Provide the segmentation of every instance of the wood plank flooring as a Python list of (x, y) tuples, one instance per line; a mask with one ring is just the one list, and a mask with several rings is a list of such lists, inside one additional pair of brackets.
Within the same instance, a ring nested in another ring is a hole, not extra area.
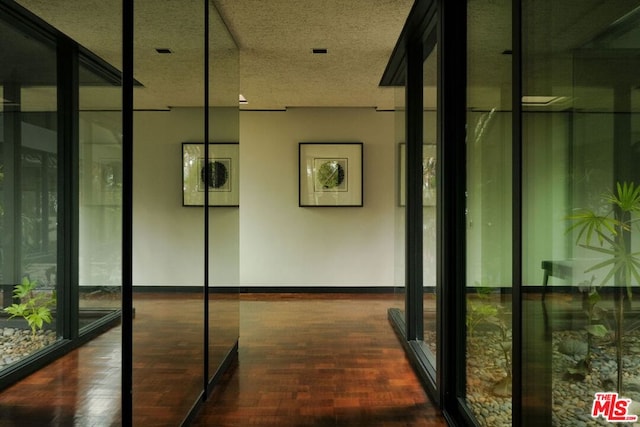
[(84, 346), (69, 353), (0, 393), (0, 427), (37, 427), (54, 426), (59, 427), (82, 426), (120, 426), (121, 362), (120, 328), (116, 327), (101, 335)]
[(387, 319), (387, 310), (390, 306), (390, 296), (312, 295), (279, 295), (266, 300), (264, 295), (245, 295), (241, 304), (241, 334), (239, 350), (239, 363), (230, 379), (214, 392), (193, 425), (198, 426), (294, 426), (298, 427), (343, 426), (391, 427), (446, 426), (444, 419), (426, 396), (401, 347)]
[[(238, 362), (204, 404), (193, 423), (194, 426), (279, 426), (283, 427), (342, 426), (394, 427), (399, 426), (446, 426), (444, 419), (429, 401), (417, 379), (387, 319), (387, 309), (394, 304), (390, 295), (247, 294), (241, 297), (240, 308), (241, 314), (239, 356)], [(25, 426), (120, 426), (120, 328), (115, 328), (0, 393), (0, 427)], [(176, 304), (175, 294), (169, 294), (164, 302), (160, 296), (144, 303), (137, 299), (134, 333), (134, 352), (138, 352), (134, 366), (134, 425), (148, 427), (177, 425), (184, 416), (184, 406), (189, 400), (192, 381), (177, 381), (174, 375), (164, 375), (163, 370), (181, 369), (193, 378), (200, 372), (182, 361), (160, 361), (163, 351), (158, 342), (158, 333), (173, 334), (190, 319), (186, 311), (178, 316), (174, 311), (189, 301)], [(194, 366), (203, 361), (197, 333), (181, 334), (180, 347), (184, 359), (188, 358), (188, 348), (194, 347)], [(147, 312), (160, 317), (141, 320), (141, 313)], [(146, 352), (159, 358), (143, 356)], [(151, 374), (150, 366), (157, 371)]]

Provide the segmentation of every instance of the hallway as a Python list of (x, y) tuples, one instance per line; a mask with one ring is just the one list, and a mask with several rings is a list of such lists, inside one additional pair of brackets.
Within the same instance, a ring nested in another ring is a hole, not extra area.
[(391, 306), (390, 295), (307, 295), (291, 294), (269, 295), (243, 295), (241, 302), (241, 335), (239, 347), (239, 364), (229, 381), (213, 394), (195, 422), (195, 426), (293, 426), (300, 427), (323, 426), (412, 426), (446, 426), (444, 420), (428, 399), (406, 358), (404, 352), (387, 319), (387, 309)]
[[(444, 419), (428, 399), (411, 367), (387, 319), (387, 310), (394, 302), (391, 295), (315, 294), (243, 294), (241, 298), (241, 334), (239, 346), (239, 362), (202, 407), (192, 426), (279, 426), (283, 427), (342, 426), (394, 427), (446, 426)], [(0, 393), (0, 426), (119, 426), (119, 386), (120, 328), (115, 328)], [(137, 395), (134, 380), (134, 417), (139, 420), (144, 418), (145, 393)], [(135, 348), (141, 352), (153, 343), (145, 343), (144, 324), (138, 323), (134, 336)], [(154, 380), (155, 392), (162, 391), (162, 380), (175, 382), (175, 378), (159, 375)], [(156, 407), (151, 427), (162, 425)], [(166, 406), (164, 412), (171, 413), (171, 407)]]

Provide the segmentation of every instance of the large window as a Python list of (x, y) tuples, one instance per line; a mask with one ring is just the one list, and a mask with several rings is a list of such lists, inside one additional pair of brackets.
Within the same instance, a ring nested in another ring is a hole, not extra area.
[[(52, 411), (71, 411), (88, 423), (129, 425), (166, 424), (176, 425), (186, 422), (236, 356), (239, 331), (239, 309), (237, 289), (239, 277), (239, 207), (182, 207), (180, 148), (183, 142), (239, 143), (238, 48), (214, 6), (207, 1), (157, 5), (152, 12), (141, 2), (104, 2), (70, 10), (27, 0), (18, 2), (0, 2), (0, 96), (0, 289), (2, 306), (29, 310), (9, 319), (10, 312), (0, 311), (0, 388), (121, 322), (105, 339), (106, 355), (80, 359), (77, 378), (87, 371), (85, 364), (105, 363), (115, 370), (110, 377), (91, 385), (92, 393), (72, 408), (52, 407)], [(123, 52), (123, 44), (135, 52), (135, 70)], [(135, 86), (135, 136), (132, 124), (133, 112), (129, 82)], [(30, 347), (5, 345), (14, 335)], [(171, 416), (164, 410), (171, 405)]]
[[(444, 301), (435, 330), (438, 341), (438, 402), (452, 419), (463, 425), (575, 426), (634, 420), (638, 413), (638, 323), (635, 293), (640, 282), (638, 213), (640, 209), (639, 137), (640, 131), (637, 60), (640, 44), (640, 13), (636, 2), (481, 1), (466, 1), (466, 10), (445, 1), (437, 2), (440, 27), (438, 33), (439, 92), (438, 135), (442, 135), (438, 191), (442, 217), (438, 223), (439, 243), (438, 300)], [(431, 21), (425, 11), (436, 2), (417, 1), (399, 42), (400, 47), (422, 38)], [(411, 69), (426, 51), (397, 50), (389, 64), (403, 64), (385, 75)], [(407, 135), (429, 130), (423, 123), (410, 120), (423, 106), (407, 104)], [(407, 297), (407, 313), (414, 304), (416, 295)], [(429, 372), (429, 364), (417, 364), (419, 373)], [(408, 79), (409, 95), (417, 84)], [(407, 278), (415, 273), (408, 264)], [(425, 322), (425, 339), (430, 326)]]
[(4, 20), (0, 20), (3, 68), (0, 72), (0, 82), (2, 89), (2, 109), (0, 113), (0, 223), (1, 246), (0, 251), (2, 299), (3, 310), (0, 316), (3, 330), (0, 351), (0, 373), (12, 370), (26, 357), (40, 351), (57, 341), (61, 334), (61, 305), (55, 298), (62, 285), (58, 277), (58, 244), (61, 237), (58, 225), (59, 205), (59, 162), (56, 59), (56, 45), (50, 40), (33, 36), (27, 28), (19, 29)]
[[(120, 276), (121, 216), (120, 208), (121, 163), (119, 111), (119, 77), (114, 70), (57, 32), (18, 7), (6, 5), (1, 9), (0, 22), (3, 68), (1, 73), (2, 103), (0, 114), (0, 215), (1, 245), (0, 249), (2, 310), (2, 345), (0, 349), (0, 377), (7, 383), (17, 378), (28, 368), (25, 363), (44, 363), (52, 347), (74, 347), (79, 337), (92, 335), (98, 326), (110, 325), (118, 321)], [(105, 113), (92, 113), (87, 110), (116, 110), (109, 119)]]
[[(597, 418), (604, 422), (608, 414), (591, 412), (596, 392), (615, 392), (634, 401), (640, 401), (635, 384), (637, 370), (635, 300), (631, 296), (639, 282), (640, 260), (637, 253), (638, 229), (635, 223), (639, 203), (635, 190), (640, 182), (637, 144), (640, 127), (635, 53), (640, 49), (640, 40), (637, 36), (640, 23), (637, 4), (621, 1), (574, 5), (570, 8), (556, 2), (527, 2), (523, 2), (523, 111), (522, 115), (523, 179), (523, 284), (525, 291), (523, 305), (523, 394), (524, 415), (560, 426), (576, 425), (577, 420)], [(534, 400), (545, 404), (535, 406), (528, 404)], [(542, 285), (542, 295), (535, 292)]]
[(105, 77), (96, 75), (87, 67), (81, 64), (80, 71), (79, 112), (79, 147), (78, 180), (79, 244), (78, 257), (80, 328), (85, 327), (120, 308), (121, 302), (122, 260), (122, 162), (121, 89), (118, 82), (108, 81)]
[(512, 308), (511, 299), (512, 275), (511, 268), (512, 246), (512, 168), (511, 45), (511, 6), (509, 1), (490, 2), (478, 1), (468, 3), (467, 15), (477, 17), (468, 21), (467, 48), (467, 95), (466, 228), (466, 310), (464, 314), (466, 327), (466, 373), (465, 402), (480, 426), (506, 425), (511, 423), (512, 385), (512, 331), (511, 324)]

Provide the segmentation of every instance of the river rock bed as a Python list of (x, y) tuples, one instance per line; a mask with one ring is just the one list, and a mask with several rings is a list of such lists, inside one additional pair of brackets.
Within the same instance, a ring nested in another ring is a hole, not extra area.
[(49, 345), (56, 341), (56, 335), (55, 331), (49, 330), (42, 330), (38, 331), (33, 336), (31, 329), (25, 329), (10, 327), (0, 328), (0, 370), (24, 358)]
[[(601, 418), (592, 418), (591, 413), (595, 392), (616, 391), (616, 374), (615, 347), (610, 339), (599, 339), (593, 342), (592, 350), (593, 354), (591, 370), (583, 379), (572, 378), (567, 373), (586, 353), (586, 331), (559, 331), (552, 334), (552, 425), (558, 427), (576, 427), (609, 426), (614, 425)], [(485, 427), (511, 427), (511, 395), (505, 384), (511, 384), (507, 374), (507, 361), (500, 345), (502, 337), (499, 331), (481, 331), (468, 341), (467, 356), (467, 402), (479, 425)], [(640, 335), (636, 330), (624, 337), (623, 378), (623, 396), (632, 400), (629, 413), (640, 416)], [(425, 332), (425, 342), (435, 342), (430, 333)], [(640, 426), (640, 422), (635, 424), (615, 423), (619, 426)], [(430, 345), (431, 350), (435, 351), (434, 345)]]

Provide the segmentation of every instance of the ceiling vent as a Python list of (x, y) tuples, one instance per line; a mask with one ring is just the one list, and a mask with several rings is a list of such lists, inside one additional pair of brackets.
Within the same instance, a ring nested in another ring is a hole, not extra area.
[(313, 54), (327, 54), (328, 52), (329, 51), (325, 48), (313, 48), (312, 51)]

